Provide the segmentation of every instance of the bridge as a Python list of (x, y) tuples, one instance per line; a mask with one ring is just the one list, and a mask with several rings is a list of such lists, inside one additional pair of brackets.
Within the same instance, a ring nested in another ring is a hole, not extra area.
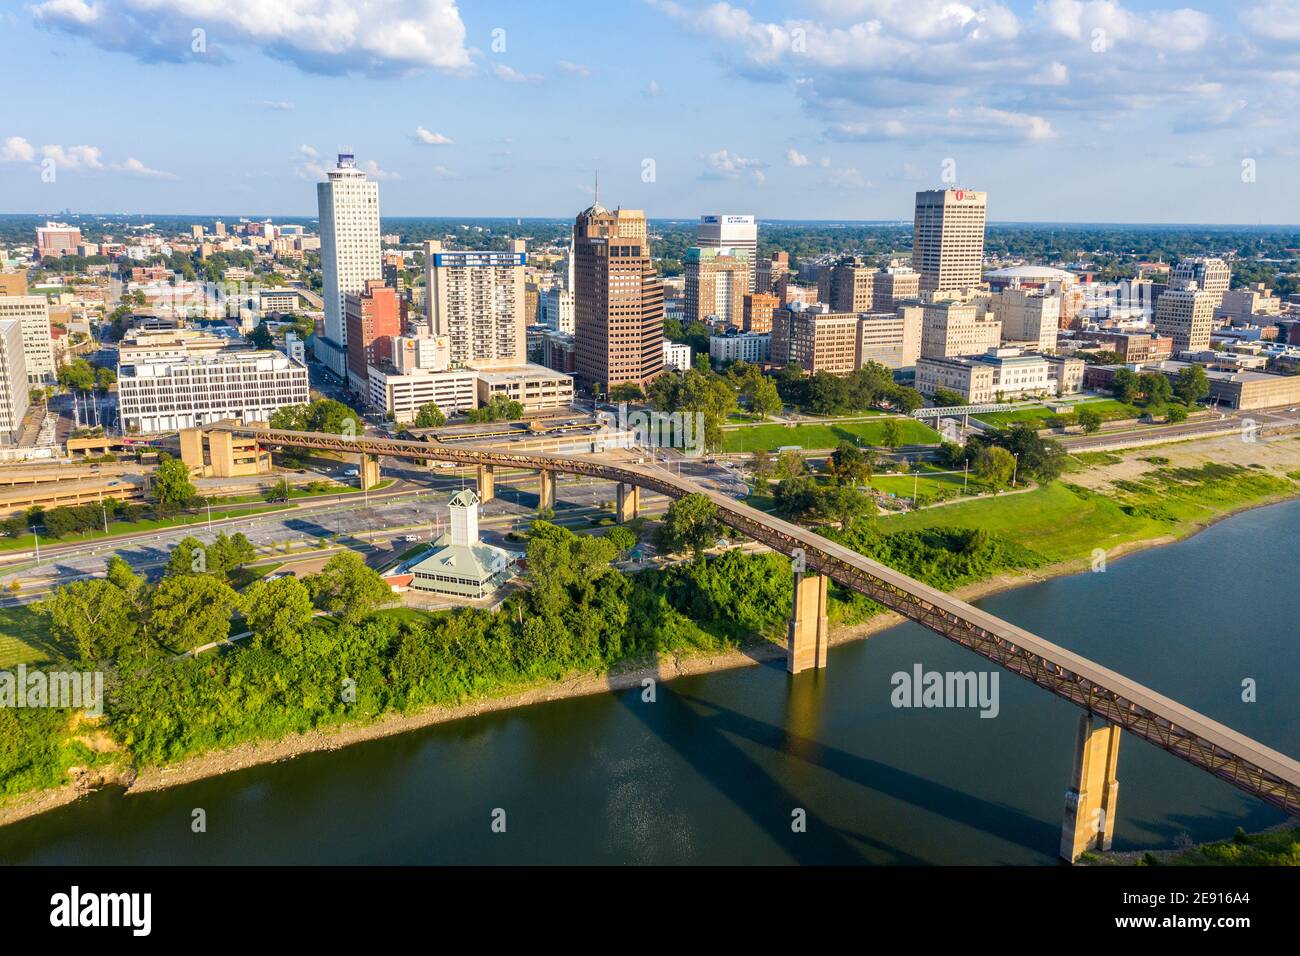
[(620, 522), (637, 516), (640, 488), (676, 499), (692, 494), (706, 495), (715, 505), (720, 522), (792, 559), (794, 596), (786, 665), (791, 674), (828, 664), (827, 582), (832, 579), (1083, 709), (1073, 746), (1075, 759), (1066, 795), (1060, 855), (1071, 863), (1089, 848), (1108, 849), (1113, 836), (1118, 788), (1116, 769), (1120, 729), (1124, 730), (1294, 816), (1300, 816), (1300, 763), (1116, 672), (790, 522), (786, 522), (643, 460), (620, 461), (607, 456), (508, 453), (412, 441), (214, 425), (215, 429), (257, 439), (262, 444), (360, 455), (362, 483), (367, 487), (377, 481), (379, 457), (450, 462), (477, 469), (480, 498), (491, 500), (497, 468), (538, 471), (541, 483), (540, 507), (553, 507), (557, 473), (597, 478), (618, 483), (617, 510)]

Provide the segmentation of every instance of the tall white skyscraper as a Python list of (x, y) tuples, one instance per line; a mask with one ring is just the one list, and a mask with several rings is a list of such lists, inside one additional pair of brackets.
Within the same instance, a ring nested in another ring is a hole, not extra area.
[(920, 292), (963, 290), (981, 283), (987, 193), (953, 188), (920, 191), (916, 193), (912, 268), (920, 273)]
[(335, 169), (328, 171), (328, 181), (317, 185), (324, 295), (324, 342), (319, 336), (314, 339), (316, 357), (342, 378), (346, 378), (346, 341), (345, 296), (364, 292), (366, 280), (382, 280), (378, 183), (368, 179), (351, 154), (339, 154)]
[(44, 296), (0, 296), (0, 321), (15, 319), (20, 321), (25, 356), (25, 370), (30, 384), (39, 385), (54, 383), (57, 374), (47, 300)]
[(697, 228), (697, 246), (704, 248), (716, 248), (729, 247), (743, 250), (747, 253), (749, 261), (749, 274), (747, 292), (753, 292), (755, 283), (755, 265), (757, 257), (757, 227), (754, 215), (725, 214), (701, 215)]

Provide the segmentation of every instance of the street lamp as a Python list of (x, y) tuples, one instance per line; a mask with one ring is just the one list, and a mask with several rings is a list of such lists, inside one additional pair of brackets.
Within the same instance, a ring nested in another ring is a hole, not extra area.
[(1013, 470), (1012, 487), (1016, 488), (1018, 469), (1018, 453), (1013, 453)]

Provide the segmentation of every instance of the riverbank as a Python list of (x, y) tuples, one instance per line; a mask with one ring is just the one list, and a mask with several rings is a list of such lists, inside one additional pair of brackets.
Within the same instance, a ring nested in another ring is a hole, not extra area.
[[(76, 773), (77, 780), (67, 787), (15, 796), (0, 807), (0, 826), (70, 802), (101, 785), (121, 785), (128, 794), (160, 790), (254, 766), (291, 759), (307, 753), (337, 749), (467, 717), (546, 702), (639, 687), (646, 678), (660, 680), (782, 661), (785, 647), (773, 642), (756, 642), (729, 652), (667, 656), (657, 661), (629, 661), (607, 673), (576, 674), (563, 681), (521, 688), (454, 707), (437, 707), (410, 714), (389, 714), (370, 723), (348, 725), (291, 735), (272, 742), (250, 743), (189, 758), (168, 766)], [(954, 595), (968, 601), (1006, 590), (1089, 569), (1089, 559), (1061, 561), (1029, 572), (999, 575), (954, 590)], [(1107, 560), (1181, 540), (1227, 516), (1294, 497), (1285, 495), (1214, 513), (1195, 526), (1179, 526), (1175, 532), (1120, 543), (1106, 551)], [(853, 626), (833, 628), (831, 646), (867, 638), (902, 621), (902, 617), (886, 611)]]

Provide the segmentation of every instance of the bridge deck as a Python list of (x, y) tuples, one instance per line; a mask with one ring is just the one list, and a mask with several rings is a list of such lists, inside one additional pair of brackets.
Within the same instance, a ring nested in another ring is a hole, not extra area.
[(578, 474), (633, 484), (676, 498), (701, 493), (715, 503), (722, 522), (787, 555), (802, 548), (808, 569), (818, 571), (1004, 667), (1289, 813), (1300, 815), (1300, 762), (1103, 666), (799, 526), (760, 511), (656, 465), (596, 455), (516, 454), (389, 439), (349, 439), (338, 435), (216, 426), (274, 444), (385, 456), (438, 460)]

